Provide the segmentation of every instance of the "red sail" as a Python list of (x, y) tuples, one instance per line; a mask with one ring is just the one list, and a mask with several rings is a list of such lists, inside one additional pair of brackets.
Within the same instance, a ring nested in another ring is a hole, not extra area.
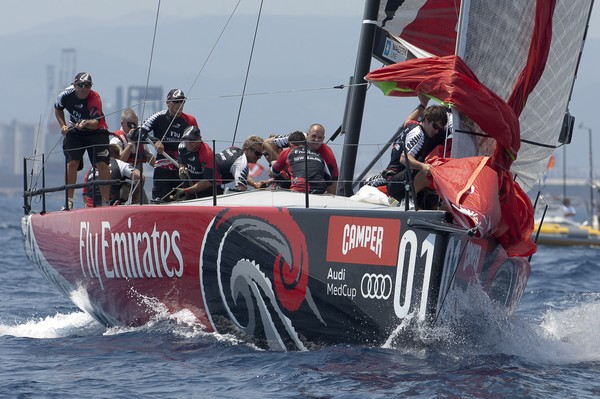
[(477, 237), (491, 236), (497, 229), (500, 223), (500, 204), (498, 196), (498, 181), (496, 172), (488, 165), (489, 157), (471, 157), (467, 158), (438, 160), (432, 164), (436, 167), (431, 168), (435, 189), (445, 203), (448, 210), (459, 224), (467, 229), (475, 228)]
[(456, 56), (446, 56), (421, 59), (414, 59), (400, 63), (387, 66), (370, 72), (365, 78), (380, 88), (386, 95), (397, 96), (414, 96), (418, 93), (426, 94), (455, 107), (480, 126), (482, 130), (497, 141), (503, 149), (497, 148), (492, 161), (505, 164), (506, 150), (513, 159), (520, 148), (520, 134), (518, 118), (508, 104), (481, 83), (461, 59)]

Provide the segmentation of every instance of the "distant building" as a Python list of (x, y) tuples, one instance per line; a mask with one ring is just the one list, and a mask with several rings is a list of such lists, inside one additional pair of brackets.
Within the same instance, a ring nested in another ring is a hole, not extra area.
[[(14, 120), (9, 124), (0, 124), (0, 142), (3, 144), (0, 147), (0, 186), (13, 186), (20, 183), (23, 172), (23, 158), (33, 154), (37, 136), (37, 130), (35, 125)], [(40, 139), (44, 135), (40, 134)]]
[(21, 175), (23, 166), (23, 156), (33, 154), (36, 137), (36, 130), (34, 124), (22, 123), (14, 120), (9, 124), (0, 124), (0, 142), (3, 144), (0, 147), (0, 166), (2, 175)]
[(122, 86), (116, 87), (116, 109), (111, 118), (110, 126), (116, 128), (112, 130), (118, 129), (120, 125), (120, 116), (123, 109), (130, 107), (137, 113), (140, 118), (145, 119), (149, 116), (165, 108), (165, 99), (163, 96), (163, 90), (162, 86), (127, 86), (126, 100), (124, 97), (124, 91)]

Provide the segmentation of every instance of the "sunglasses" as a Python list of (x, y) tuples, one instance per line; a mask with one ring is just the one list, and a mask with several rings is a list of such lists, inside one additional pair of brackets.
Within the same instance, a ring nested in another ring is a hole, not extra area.
[(257, 158), (262, 158), (260, 157), (264, 154), (260, 151), (254, 150), (254, 153)]
[(90, 88), (92, 87), (92, 83), (79, 83), (75, 85), (78, 87), (81, 88)]

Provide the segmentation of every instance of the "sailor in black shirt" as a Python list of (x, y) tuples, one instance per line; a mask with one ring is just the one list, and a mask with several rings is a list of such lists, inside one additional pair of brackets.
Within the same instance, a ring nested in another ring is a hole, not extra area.
[(182, 184), (174, 189), (175, 194), (172, 199), (177, 200), (206, 197), (212, 195), (213, 177), (217, 185), (220, 185), (220, 179), (218, 173), (214, 167), (214, 155), (212, 149), (207, 144), (203, 142), (200, 130), (194, 126), (190, 126), (186, 130), (178, 149), (179, 170), (177, 175), (183, 180)]
[(168, 92), (166, 103), (168, 108), (152, 115), (143, 123), (141, 128), (144, 133), (153, 132), (153, 138), (157, 152), (153, 180), (152, 198), (156, 200), (161, 200), (166, 198), (171, 191), (181, 183), (178, 172), (178, 165), (176, 165), (163, 154), (166, 153), (172, 160), (177, 159), (178, 155), (178, 148), (185, 130), (190, 126), (198, 127), (198, 123), (194, 117), (188, 114), (182, 113), (186, 98), (180, 89), (173, 89)]
[[(67, 162), (66, 184), (75, 184), (77, 180), (77, 171), (82, 168), (83, 154), (87, 151), (91, 163), (95, 163), (100, 179), (109, 181), (110, 175), (108, 164), (109, 160), (108, 144), (109, 140), (107, 127), (102, 110), (102, 102), (99, 94), (91, 89), (93, 84), (91, 74), (84, 72), (80, 72), (75, 77), (73, 83), (59, 94), (54, 105), (56, 118), (61, 128), (61, 133), (64, 137), (63, 149)], [(108, 205), (109, 197), (109, 186), (101, 186), (102, 200), (104, 205)], [(71, 209), (73, 205), (73, 199), (74, 189), (69, 189), (67, 194), (68, 200), (67, 209)], [(70, 122), (66, 122), (64, 110), (68, 110)]]
[(216, 155), (216, 162), (223, 184), (232, 183), (232, 191), (246, 191), (248, 184), (258, 189), (261, 185), (248, 176), (249, 170), (249, 163), (256, 163), (262, 157), (262, 150), (263, 138), (256, 136), (250, 136), (244, 141), (243, 148), (235, 147), (230, 147)]

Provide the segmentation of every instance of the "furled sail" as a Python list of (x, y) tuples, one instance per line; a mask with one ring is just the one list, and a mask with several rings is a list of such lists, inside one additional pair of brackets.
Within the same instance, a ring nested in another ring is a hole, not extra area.
[[(506, 168), (518, 153), (520, 143), (518, 119), (513, 109), (503, 100), (482, 84), (458, 56), (447, 56), (411, 60), (387, 66), (369, 73), (365, 79), (372, 82), (389, 95), (408, 96), (422, 92), (462, 111), (461, 124), (468, 120), (477, 127), (481, 126), (497, 145), (489, 162), (478, 154), (462, 159), (437, 160), (432, 171), (436, 191), (447, 204), (447, 208), (457, 222), (467, 229), (475, 228), (479, 236), (495, 236), (511, 256), (528, 256), (536, 250), (530, 236), (533, 230), (533, 211), (531, 203)], [(489, 199), (498, 199), (497, 206), (489, 206)], [(501, 211), (500, 217), (494, 217), (499, 207)], [(460, 177), (455, 171), (461, 170)], [(451, 148), (454, 154), (454, 141)]]

